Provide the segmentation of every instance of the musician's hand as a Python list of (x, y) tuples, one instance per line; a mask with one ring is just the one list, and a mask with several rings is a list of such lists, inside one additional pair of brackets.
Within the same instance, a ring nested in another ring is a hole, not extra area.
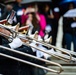
[(16, 37), (10, 44), (9, 42), (9, 46), (13, 49), (17, 48), (21, 46), (22, 46), (23, 42), (18, 38)]
[(9, 36), (11, 33), (11, 32), (3, 28), (0, 28), (0, 32), (5, 34)]

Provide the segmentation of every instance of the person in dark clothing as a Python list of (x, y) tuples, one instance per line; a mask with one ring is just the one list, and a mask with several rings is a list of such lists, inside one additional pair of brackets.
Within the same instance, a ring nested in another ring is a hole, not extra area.
[[(76, 51), (76, 32), (75, 34), (76, 30), (76, 27), (71, 27), (74, 25), (75, 25), (76, 20), (72, 17), (70, 19), (69, 15), (68, 17), (64, 17), (63, 20), (63, 39), (62, 44), (63, 42), (63, 47), (67, 48), (67, 49), (71, 50), (71, 43), (72, 41), (74, 45), (73, 49), (74, 47), (74, 51)], [(68, 6), (68, 11), (74, 9), (75, 7), (74, 3), (69, 3)]]
[(62, 22), (65, 22), (65, 25), (63, 25), (63, 28), (65, 35), (66, 48), (70, 50), (71, 50), (71, 43), (73, 40), (74, 47), (74, 51), (76, 51), (76, 27), (71, 27), (75, 24), (75, 20), (72, 18), (64, 18), (64, 21)]
[[(10, 59), (4, 57), (0, 57), (0, 73), (4, 75), (33, 75), (33, 72), (32, 72), (32, 66)], [(33, 52), (32, 49), (30, 47), (24, 46), (22, 45), (22, 43), (19, 38), (15, 38), (14, 41), (8, 44), (5, 44), (3, 46), (8, 47), (8, 48), (15, 48), (16, 50), (21, 51), (26, 53), (33, 54)], [(28, 61), (32, 61), (32, 59), (28, 57), (23, 56), (16, 53), (12, 53), (13, 52), (7, 51), (7, 50), (0, 48), (0, 51), (1, 53), (8, 54), (8, 55), (14, 56)], [(16, 48), (16, 47), (19, 47), (19, 48)], [(18, 41), (18, 43), (16, 41)], [(19, 47), (20, 45), (21, 47)], [(18, 44), (19, 43), (19, 45)], [(20, 42), (19, 41), (20, 41)], [(16, 43), (16, 44), (15, 44)], [(17, 44), (17, 45), (16, 44)], [(22, 45), (22, 46), (21, 45)]]
[(53, 13), (54, 17), (52, 21), (53, 25), (52, 26), (52, 45), (56, 45), (56, 42), (58, 30), (58, 25), (59, 27), (58, 23), (60, 16), (59, 12), (59, 8), (57, 7), (56, 6), (53, 10)]
[[(35, 68), (30, 65), (25, 64), (14, 60), (3, 57), (0, 57), (0, 73), (4, 75), (35, 75), (34, 72)], [(3, 43), (2, 45), (6, 47), (11, 48), (16, 50), (21, 51), (25, 53), (27, 53), (33, 55), (34, 55), (34, 54), (33, 50), (29, 47), (21, 44), (23, 44), (23, 43), (20, 39), (16, 37), (10, 44), (9, 42), (5, 44)], [(16, 53), (13, 53), (4, 49), (0, 48), (0, 53), (2, 53), (12, 56), (22, 59), (28, 61), (39, 64), (40, 64), (42, 63), (38, 61), (38, 63), (36, 59), (36, 61), (33, 59), (26, 56), (20, 55)], [(1, 31), (1, 30), (0, 29), (0, 31)], [(5, 33), (6, 33), (6, 32), (5, 31)], [(9, 32), (9, 34), (10, 34), (10, 33)], [(3, 38), (2, 37), (2, 39), (3, 39)], [(44, 63), (44, 62), (43, 61), (43, 63)]]
[[(5, 57), (0, 56), (0, 74), (7, 75), (33, 75), (32, 72), (32, 67), (30, 65), (24, 64), (14, 60), (10, 59), (9, 59)], [(5, 45), (4, 41), (3, 43), (0, 42), (2, 46), (8, 47), (9, 48), (16, 49), (16, 50), (31, 54), (33, 54), (33, 53), (32, 49), (26, 46), (21, 45), (23, 44), (21, 40), (19, 38), (15, 38), (10, 44), (9, 40)], [(0, 48), (0, 53), (8, 54), (9, 55), (18, 57), (28, 61), (32, 61), (32, 59), (28, 57), (28, 58), (20, 55), (16, 53), (11, 52), (4, 49)], [(10, 31), (9, 33), (6, 29), (5, 31), (1, 28), (0, 27), (0, 32), (7, 34), (5, 35), (10, 35)], [(5, 38), (2, 38), (2, 34), (0, 38), (1, 38), (0, 40), (3, 41), (1, 40)], [(5, 39), (5, 40), (6, 40), (7, 39)]]
[[(19, 69), (19, 65), (18, 61), (13, 61), (15, 60), (10, 59), (0, 56), (0, 74), (7, 75), (19, 75), (19, 71), (18, 73)], [(0, 53), (3, 53), (12, 55), (12, 53), (8, 51), (7, 51), (4, 49), (0, 48)], [(3, 46), (10, 48), (11, 48), (10, 45), (6, 44), (3, 44)], [(1, 40), (2, 40), (2, 39), (1, 38)]]
[(21, 15), (23, 14), (18, 14), (20, 13), (18, 12), (23, 10), (23, 6), (21, 5), (21, 1), (23, 0), (16, 0), (16, 3), (15, 1), (13, 9), (16, 11), (17, 21), (20, 22), (20, 26), (21, 24)]
[(45, 27), (49, 26), (50, 27), (50, 31), (46, 30), (46, 33), (47, 31), (50, 37), (52, 34), (52, 28), (53, 22), (52, 21), (54, 17), (54, 16), (51, 9), (50, 10), (50, 6), (47, 4), (46, 3), (44, 10), (44, 15), (46, 19), (47, 26)]
[(6, 6), (2, 15), (0, 19), (1, 20), (8, 18), (7, 17), (11, 12), (13, 8), (14, 7), (10, 4), (6, 4)]
[[(56, 41), (58, 29), (58, 24), (59, 16), (59, 8), (57, 8), (58, 11), (56, 11), (53, 9), (49, 7), (51, 6), (47, 5), (46, 5), (44, 14), (46, 18), (47, 24), (47, 26), (51, 27), (50, 28), (49, 35), (52, 36), (52, 43), (50, 44), (55, 45), (56, 45)], [(47, 31), (48, 31), (48, 30), (47, 29)]]
[[(27, 64), (25, 64), (11, 59), (8, 59), (8, 58), (3, 57), (2, 58), (0, 57), (0, 60), (2, 60), (0, 61), (0, 73), (4, 75), (36, 75), (38, 73), (38, 74), (43, 75), (43, 74), (40, 74), (40, 72), (42, 73), (40, 69), (38, 70), (38, 68), (37, 69), (39, 72), (35, 73), (36, 72), (35, 69), (37, 68)], [(20, 54), (12, 53), (13, 52), (7, 51), (8, 50), (2, 49), (0, 48), (0, 52), (3, 53), (22, 59), (27, 61), (42, 65), (44, 62), (41, 62), (34, 59), (33, 59), (26, 56), (23, 56), (23, 55), (19, 55)], [(32, 49), (29, 47), (23, 45), (20, 47), (15, 49), (19, 51), (21, 51), (25, 53), (27, 53), (33, 55), (34, 53), (33, 53)], [(8, 47), (8, 48), (13, 48), (13, 47), (15, 48), (14, 46), (12, 46), (13, 44), (12, 43), (8, 45), (8, 44), (6, 44), (2, 46)], [(42, 70), (42, 71), (44, 71)], [(16, 41), (16, 40), (15, 40)], [(40, 71), (39, 70), (40, 70)], [(44, 72), (43, 73), (44, 73)]]
[(11, 25), (9, 24), (13, 25), (17, 24), (16, 14), (14, 10), (13, 9), (13, 4), (6, 4), (6, 6), (2, 15), (0, 18), (0, 20), (5, 20), (1, 22), (3, 23), (0, 22), (2, 24)]

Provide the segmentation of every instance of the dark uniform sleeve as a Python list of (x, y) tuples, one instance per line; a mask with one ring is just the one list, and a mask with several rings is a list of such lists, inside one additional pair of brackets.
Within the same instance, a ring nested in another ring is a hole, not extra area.
[[(5, 75), (19, 75), (19, 62), (5, 57), (1, 56), (0, 57), (0, 74)], [(12, 55), (12, 53), (4, 49), (0, 48), (0, 53), (9, 54), (7, 55)], [(4, 44), (6, 45), (2, 45), (9, 48), (11, 47), (7, 44)]]

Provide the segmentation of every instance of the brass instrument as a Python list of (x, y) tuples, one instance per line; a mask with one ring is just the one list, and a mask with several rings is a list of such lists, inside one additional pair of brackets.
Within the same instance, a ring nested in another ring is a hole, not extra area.
[[(47, 63), (55, 65), (59, 67), (61, 69), (59, 71), (48, 68), (37, 64), (26, 61), (12, 56), (2, 53), (0, 53), (0, 56), (4, 56), (4, 57), (16, 60), (21, 62), (26, 63), (33, 66), (44, 69), (51, 72), (58, 73), (58, 74), (62, 72), (63, 70), (61, 65), (57, 63), (50, 61), (40, 58), (34, 56), (29, 54), (27, 54), (23, 52), (18, 51), (13, 49), (8, 48), (0, 45), (0, 48), (6, 49), (7, 51), (11, 51), (25, 56), (31, 57), (37, 59), (41, 61), (47, 62)], [(10, 39), (14, 39), (14, 37), (12, 36), (10, 36), (1, 32), (0, 33), (1, 35), (9, 39), (10, 37)], [(14, 31), (4, 26), (1, 26), (1, 27), (11, 31)], [(17, 33), (18, 33), (19, 32), (14, 32)], [(18, 35), (19, 34), (17, 34), (17, 35)]]
[[(46, 42), (38, 41), (37, 39), (34, 38), (31, 38), (32, 37), (26, 36), (28, 38), (32, 40), (34, 40), (42, 44), (42, 45), (47, 46), (48, 48), (53, 48), (60, 51), (65, 53), (64, 53), (69, 54), (70, 56), (73, 55), (76, 56), (76, 52), (73, 51), (71, 51), (67, 49), (64, 49), (64, 48), (58, 48), (58, 47), (52, 45), (44, 42)], [(71, 57), (70, 57), (71, 60)], [(70, 55), (70, 54), (72, 54)], [(75, 61), (76, 61), (76, 60)]]
[[(70, 53), (65, 52), (66, 53), (70, 55), (70, 58), (68, 58), (69, 60), (66, 60), (67, 57), (61, 56), (60, 55), (52, 54), (52, 53), (49, 53), (47, 51), (35, 47), (33, 47), (41, 51), (42, 51), (55, 57), (67, 62), (71, 61), (71, 56)], [(11, 38), (7, 35), (4, 34), (6, 37), (10, 38), (10, 40), (13, 40), (13, 37)], [(24, 38), (19, 36), (16, 36), (22, 39), (27, 40)], [(26, 44), (25, 42), (24, 43), (25, 45), (30, 46), (29, 44)], [(33, 46), (31, 46), (32, 48)], [(3, 35), (3, 34), (2, 34)], [(25, 36), (26, 37), (26, 36)], [(30, 39), (29, 39), (30, 40)], [(31, 40), (32, 41), (32, 40)], [(64, 52), (64, 51), (63, 52)]]
[[(70, 56), (69, 58), (67, 58), (63, 56), (56, 55), (51, 53), (50, 55), (54, 56), (55, 57), (68, 62), (71, 61), (71, 58), (73, 58), (71, 57), (71, 54), (65, 51), (62, 51), (61, 49), (58, 49), (56, 47), (52, 47), (53, 48), (63, 52), (67, 54)], [(51, 46), (50, 44), (46, 44), (47, 43), (41, 42), (37, 40), (26, 35), (25, 37), (30, 38), (29, 40), (31, 39), (41, 43), (42, 44), (50, 48)], [(6, 28), (5, 29), (9, 29), (10, 31), (13, 31), (13, 35), (15, 31), (17, 37), (24, 39), (23, 37), (18, 36), (19, 32), (16, 32), (16, 31), (12, 30), (2, 25), (0, 25), (0, 27)], [(42, 50), (39, 49), (37, 48), (36, 49), (40, 50), (41, 52)], [(69, 60), (65, 60), (65, 59), (69, 59)], [(12, 36), (12, 38), (15, 38)], [(43, 52), (48, 53), (44, 51)], [(28, 45), (26, 44), (26, 45)], [(63, 58), (65, 58), (63, 59)], [(34, 48), (35, 48), (35, 47)], [(49, 53), (48, 54), (49, 54)]]
[[(8, 38), (8, 39), (12, 39), (12, 40), (16, 37), (18, 37), (25, 40), (28, 39), (28, 41), (36, 40), (34, 41), (38, 42), (43, 45), (48, 47), (49, 48), (53, 48), (62, 52), (66, 53), (68, 55), (60, 54), (56, 54), (48, 53), (47, 51), (40, 49), (37, 47), (32, 46), (27, 43), (24, 42), (24, 45), (28, 46), (32, 48), (36, 48), (36, 49), (48, 54), (60, 59), (68, 62), (72, 60), (75, 61), (76, 61), (76, 59), (70, 55), (74, 53), (74, 55), (76, 55), (75, 52), (71, 53), (71, 51), (64, 49), (60, 49), (52, 45), (39, 41), (37, 39), (29, 37), (30, 36), (24, 35), (24, 37), (19, 36), (20, 32), (19, 34), (18, 29), (16, 31), (9, 28), (1, 24), (0, 23), (0, 27), (8, 30), (13, 34), (11, 35), (10, 36), (0, 32), (0, 34)], [(40, 58), (34, 56), (29, 54), (27, 54), (23, 52), (18, 51), (13, 49), (8, 48), (0, 45), (0, 48), (6, 49), (7, 51), (11, 51), (22, 55), (34, 58), (39, 60), (42, 61), (55, 65), (59, 67), (61, 69), (58, 71), (48, 68), (44, 67), (45, 66), (40, 66), (40, 65), (29, 62), (15, 57), (2, 53), (0, 53), (0, 55), (5, 57), (19, 61), (25, 63), (38, 67), (46, 70), (52, 72), (57, 73), (61, 73), (63, 70), (61, 65), (57, 63), (50, 61)], [(15, 36), (11, 36), (14, 34), (15, 34)], [(18, 26), (18, 28), (19, 28), (19, 27)]]

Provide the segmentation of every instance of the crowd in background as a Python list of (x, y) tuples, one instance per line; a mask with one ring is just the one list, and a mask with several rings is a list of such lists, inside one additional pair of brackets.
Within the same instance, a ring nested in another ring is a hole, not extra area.
[[(38, 31), (40, 36), (43, 38), (41, 39), (45, 39), (47, 35), (47, 37), (48, 39), (51, 35), (52, 37), (52, 39), (51, 44), (56, 46), (56, 42), (58, 29), (59, 23), (58, 25), (59, 19), (62, 15), (60, 13), (60, 9), (59, 7), (53, 8), (50, 2), (50, 4), (48, 3), (44, 3), (44, 5), (43, 7), (40, 3), (40, 5), (36, 3), (32, 4), (32, 3), (27, 5), (26, 7), (26, 4), (22, 5), (21, 2), (23, 0), (16, 0), (16, 2), (12, 3), (6, 3), (6, 5), (4, 9), (5, 10), (0, 11), (2, 12), (0, 20), (1, 18), (1, 20), (7, 18), (7, 16), (12, 12), (12, 8), (16, 13), (15, 16), (17, 17), (13, 19), (13, 21), (12, 25), (14, 25), (19, 22), (20, 22), (20, 26), (30, 25), (30, 28), (28, 32), (28, 35), (33, 34), (36, 32), (34, 31)], [(68, 32), (71, 34), (73, 33), (73, 34), (75, 33), (75, 29), (74, 29), (70, 27), (71, 25), (71, 23), (74, 23), (72, 22), (76, 20), (72, 18), (67, 17), (69, 18), (63, 18), (63, 31), (64, 35), (63, 33), (62, 46), (64, 48), (66, 48), (70, 50), (71, 48), (71, 43), (73, 40), (74, 46), (74, 51), (76, 50), (76, 46), (75, 39), (76, 37), (72, 37), (73, 35), (72, 36), (70, 35), (65, 34)], [(75, 8), (75, 7), (74, 3), (69, 3), (67, 6), (68, 10)], [(69, 40), (68, 38), (69, 36)]]
[[(1, 19), (5, 19), (6, 17), (7, 15), (8, 17), (8, 13), (9, 15), (12, 11), (12, 8), (15, 12), (16, 11), (17, 22), (14, 20), (13, 26), (14, 25), (16, 24), (14, 23), (20, 22), (21, 26), (25, 25), (29, 25), (33, 27), (29, 28), (33, 30), (32, 33), (34, 33), (37, 29), (39, 31), (39, 35), (44, 39), (45, 34), (49, 33), (47, 34), (49, 34), (48, 38), (50, 36), (54, 37), (52, 39), (52, 44), (55, 45), (56, 41), (57, 32), (58, 28), (58, 24), (59, 14), (58, 12), (54, 12), (51, 7), (51, 9), (50, 10), (50, 5), (48, 4), (44, 4), (44, 8), (43, 6), (41, 7), (40, 5), (40, 8), (38, 4), (30, 5), (26, 6), (28, 7), (23, 7), (21, 4), (21, 0), (17, 0), (17, 2), (13, 4), (14, 3), (9, 3), (11, 4), (7, 3), (6, 6), (6, 7), (3, 12), (5, 13), (2, 13)], [(30, 34), (30, 31), (29, 32)]]

